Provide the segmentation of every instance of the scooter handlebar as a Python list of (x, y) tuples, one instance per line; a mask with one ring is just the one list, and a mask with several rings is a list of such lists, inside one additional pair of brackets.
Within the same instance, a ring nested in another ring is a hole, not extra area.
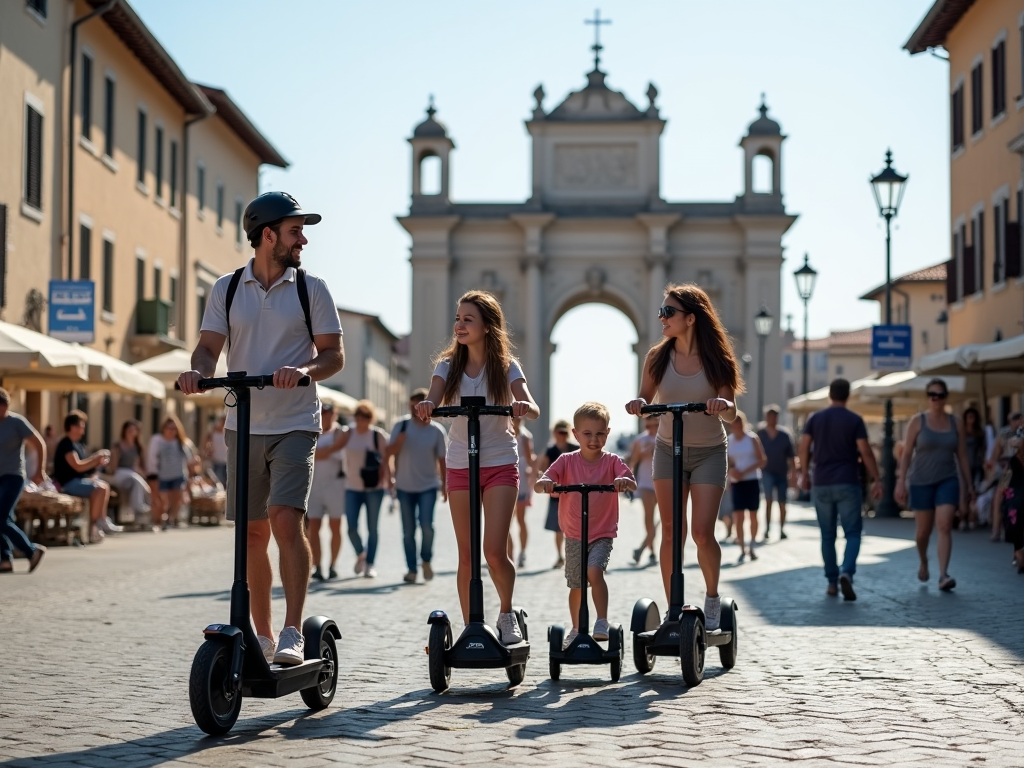
[[(268, 387), (273, 387), (274, 374), (248, 376), (243, 372), (239, 374), (230, 373), (225, 377), (216, 377), (200, 379), (197, 386), (201, 390), (207, 390), (221, 388), (231, 389), (236, 388), (251, 388), (262, 389)], [(303, 375), (296, 386), (305, 387), (311, 386), (312, 381), (310, 375)]]
[(689, 403), (650, 404), (641, 407), (640, 412), (643, 415), (656, 415), (666, 413), (691, 413), (706, 412), (707, 406), (705, 402), (687, 402)]
[(555, 485), (552, 490), (557, 493), (565, 493), (576, 492), (580, 493), (597, 492), (616, 492), (615, 486), (610, 484), (571, 484), (569, 485)]
[(473, 411), (479, 415), (491, 415), (513, 417), (513, 411), (512, 406), (492, 405), (485, 405), (481, 406), (443, 406), (434, 408), (432, 412), (432, 417), (443, 418), (447, 418), (463, 416), (469, 416)]

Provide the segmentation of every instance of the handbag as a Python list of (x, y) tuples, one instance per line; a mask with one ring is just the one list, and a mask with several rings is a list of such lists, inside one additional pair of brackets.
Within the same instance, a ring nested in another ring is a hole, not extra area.
[(378, 443), (379, 433), (374, 429), (374, 449), (367, 449), (363, 467), (360, 470), (360, 475), (365, 489), (375, 489), (380, 483), (381, 454), (376, 448)]

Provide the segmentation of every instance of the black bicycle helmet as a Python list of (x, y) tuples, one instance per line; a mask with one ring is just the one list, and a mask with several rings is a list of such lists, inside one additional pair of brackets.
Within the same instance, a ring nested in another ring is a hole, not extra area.
[(303, 216), (305, 225), (315, 225), (323, 219), (320, 214), (305, 212), (294, 198), (289, 193), (275, 191), (264, 193), (253, 200), (246, 206), (243, 216), (243, 228), (249, 239), (263, 227), (289, 217)]

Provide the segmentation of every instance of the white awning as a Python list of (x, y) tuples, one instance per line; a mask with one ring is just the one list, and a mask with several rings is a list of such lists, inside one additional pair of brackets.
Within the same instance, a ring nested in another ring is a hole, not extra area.
[(20, 326), (0, 321), (0, 376), (9, 379), (22, 375), (39, 376), (84, 380), (88, 378), (88, 365), (80, 351), (81, 347), (64, 342)]

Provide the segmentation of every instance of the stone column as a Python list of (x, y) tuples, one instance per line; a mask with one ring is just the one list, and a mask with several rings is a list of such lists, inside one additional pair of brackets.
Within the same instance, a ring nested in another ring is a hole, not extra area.
[[(649, 236), (648, 250), (646, 261), (648, 268), (648, 303), (644, 320), (649, 345), (656, 343), (661, 337), (661, 327), (657, 319), (656, 312), (661, 303), (667, 282), (667, 272), (671, 257), (668, 247), (668, 230), (681, 219), (680, 214), (637, 214), (636, 219), (648, 228)], [(640, 357), (641, 363), (647, 350)]]
[(531, 383), (531, 390), (542, 411), (542, 420), (546, 418), (548, 399), (547, 366), (544, 359), (548, 331), (544, 328), (543, 288), (541, 276), (545, 261), (542, 239), (542, 231), (555, 217), (553, 213), (515, 214), (510, 219), (522, 228), (524, 235), (523, 255), (521, 261), (521, 268), (525, 274), (524, 327), (525, 347), (522, 360), (527, 381)]

